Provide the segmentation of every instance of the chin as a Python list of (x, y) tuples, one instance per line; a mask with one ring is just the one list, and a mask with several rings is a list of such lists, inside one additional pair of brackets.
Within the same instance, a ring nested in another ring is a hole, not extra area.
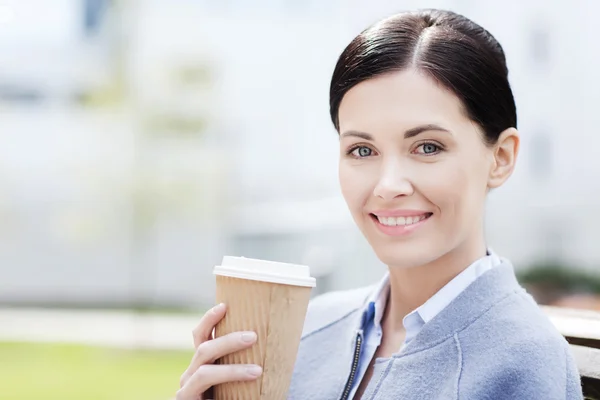
[(391, 268), (401, 268), (405, 269), (417, 267), (428, 263), (434, 260), (430, 257), (423, 257), (423, 253), (417, 254), (414, 252), (402, 252), (402, 254), (398, 254), (401, 252), (397, 251), (376, 251), (375, 253), (381, 262)]
[(397, 268), (411, 268), (427, 264), (437, 258), (431, 251), (415, 244), (409, 243), (396, 243), (383, 246), (373, 247), (375, 253), (381, 262), (390, 267)]
[(433, 244), (434, 239), (430, 237), (411, 238), (410, 240), (384, 240), (380, 237), (375, 236), (367, 239), (379, 260), (390, 268), (411, 268), (425, 265), (434, 261), (443, 256), (446, 252), (445, 245), (441, 243)]

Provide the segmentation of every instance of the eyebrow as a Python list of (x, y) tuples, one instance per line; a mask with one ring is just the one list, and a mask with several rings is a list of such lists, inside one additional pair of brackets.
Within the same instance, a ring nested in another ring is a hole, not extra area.
[[(407, 139), (414, 137), (424, 132), (429, 131), (438, 131), (443, 132), (450, 133), (450, 131), (435, 124), (427, 124), (415, 127), (408, 130), (404, 132), (404, 138)], [(350, 136), (361, 138), (370, 141), (374, 141), (374, 137), (370, 134), (365, 132), (351, 130), (343, 132), (340, 136), (340, 138)]]
[(442, 132), (451, 133), (450, 131), (435, 124), (429, 124), (425, 125), (422, 125), (408, 130), (403, 134), (406, 139), (414, 137), (418, 135), (423, 132), (430, 131), (438, 131)]

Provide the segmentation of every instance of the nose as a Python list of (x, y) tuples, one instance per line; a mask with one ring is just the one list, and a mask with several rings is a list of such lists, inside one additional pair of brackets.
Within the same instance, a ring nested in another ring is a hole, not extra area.
[(373, 194), (378, 197), (384, 200), (391, 200), (400, 196), (411, 196), (414, 192), (414, 188), (410, 180), (407, 175), (407, 169), (402, 167), (399, 162), (389, 162), (382, 165), (380, 177), (374, 189)]

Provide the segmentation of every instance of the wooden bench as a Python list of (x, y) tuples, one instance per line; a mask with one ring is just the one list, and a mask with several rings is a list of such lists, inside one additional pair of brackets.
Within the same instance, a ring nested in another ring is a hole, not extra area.
[(577, 363), (581, 377), (585, 399), (600, 400), (600, 313), (591, 311), (576, 310), (544, 306), (543, 308), (554, 324), (567, 340), (570, 343), (572, 351)]

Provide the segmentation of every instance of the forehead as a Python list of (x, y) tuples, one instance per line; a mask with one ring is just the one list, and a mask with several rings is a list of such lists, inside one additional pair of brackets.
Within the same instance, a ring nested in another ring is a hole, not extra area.
[(438, 84), (431, 78), (420, 72), (412, 70), (405, 70), (384, 75), (361, 82), (349, 90), (345, 95), (340, 105), (339, 112), (340, 131), (351, 130), (360, 130), (375, 134), (379, 131), (385, 131), (393, 127), (397, 129), (407, 129), (424, 124), (436, 124), (452, 130), (459, 130), (464, 125), (473, 125), (464, 112), (462, 104), (458, 97)]

